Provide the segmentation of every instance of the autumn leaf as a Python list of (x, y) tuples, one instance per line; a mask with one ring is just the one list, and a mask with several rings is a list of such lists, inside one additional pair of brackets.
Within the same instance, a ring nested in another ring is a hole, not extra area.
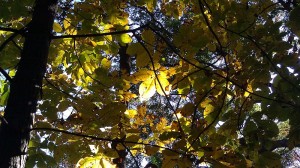
[[(10, 151), (19, 151), (20, 147), (8, 142), (28, 142), (29, 132), (24, 132), (16, 123), (32, 129), (29, 144), (24, 143), (26, 167), (120, 167), (139, 167), (146, 160), (148, 165), (155, 163), (159, 167), (196, 167), (203, 164), (212, 167), (297, 167), (295, 147), (300, 146), (299, 129), (300, 86), (299, 81), (299, 29), (299, 4), (294, 1), (255, 0), (251, 1), (159, 1), (155, 0), (125, 1), (60, 1), (57, 5), (55, 1), (1, 1), (0, 10), (0, 110), (0, 158), (11, 160)], [(5, 122), (12, 124), (15, 134), (9, 134)], [(21, 166), (16, 162), (7, 162), (10, 167)], [(281, 148), (286, 150), (284, 158), (280, 152)], [(24, 135), (23, 139), (10, 135)], [(128, 73), (122, 73), (125, 66)], [(30, 119), (35, 115), (35, 122)]]
[(155, 76), (153, 75), (149, 77), (147, 78), (149, 79), (147, 79), (141, 83), (139, 87), (139, 91), (140, 99), (142, 100), (146, 100), (150, 98), (154, 95), (156, 91), (155, 84)]
[(59, 23), (55, 22), (53, 24), (53, 30), (58, 33), (62, 32), (62, 28)]
[(167, 78), (167, 76), (165, 72), (161, 71), (160, 72), (157, 76), (157, 78), (155, 82), (157, 83), (155, 83), (156, 91), (161, 95), (168, 95), (170, 92), (171, 86)]

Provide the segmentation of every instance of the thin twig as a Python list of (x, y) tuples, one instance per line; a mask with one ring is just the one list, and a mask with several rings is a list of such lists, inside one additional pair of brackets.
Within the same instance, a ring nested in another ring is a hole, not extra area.
[(72, 35), (68, 35), (52, 36), (52, 39), (56, 39), (71, 38), (75, 39), (76, 38), (94, 37), (100, 37), (110, 35), (118, 35), (128, 33), (133, 33), (139, 30), (141, 30), (149, 26), (147, 25), (149, 24), (145, 24), (145, 25), (139, 27), (131, 30), (125, 30), (112, 32), (100, 33), (88, 34)]
[(241, 85), (237, 82), (223, 75), (205, 68), (206, 67), (201, 67), (197, 65), (186, 59), (179, 54), (176, 49), (170, 41), (165, 38), (158, 32), (150, 26), (149, 28), (163, 40), (172, 51), (184, 61), (193, 66), (199, 69), (200, 70), (211, 72), (213, 74), (226, 80), (228, 80), (234, 85), (240, 88), (244, 91), (248, 92), (252, 95), (268, 100), (281, 103), (298, 108), (300, 108), (298, 105), (294, 104), (294, 103), (281, 100), (275, 99), (261, 95), (258, 94), (248, 90)]
[(175, 153), (180, 154), (184, 154), (184, 153), (174, 150), (170, 148), (165, 147), (157, 145), (155, 145), (147, 143), (131, 141), (128, 141), (120, 139), (115, 139), (105, 138), (89, 135), (84, 134), (75, 132), (70, 132), (65, 130), (53, 128), (41, 127), (37, 127), (29, 129), (29, 131), (48, 131), (57, 132), (70, 135), (79, 137), (88, 138), (94, 140), (105, 141), (109, 142), (122, 143), (135, 144), (147, 146), (157, 147), (163, 149), (168, 150)]
[(75, 100), (77, 100), (77, 98), (71, 95), (65, 91), (59, 88), (52, 83), (45, 77), (44, 76), (45, 81), (55, 89), (62, 93)]

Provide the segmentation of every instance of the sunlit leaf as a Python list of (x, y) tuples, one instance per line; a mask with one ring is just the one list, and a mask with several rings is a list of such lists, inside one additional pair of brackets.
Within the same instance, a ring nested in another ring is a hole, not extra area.
[(139, 91), (140, 99), (142, 100), (146, 100), (150, 98), (154, 95), (156, 91), (155, 84), (155, 76), (153, 75), (151, 76), (143, 82), (141, 83), (139, 87)]
[(126, 43), (130, 43), (132, 41), (131, 37), (127, 34), (122, 34), (121, 36), (120, 34), (121, 42)]
[[(5, 126), (6, 120), (13, 126), (21, 111), (13, 109), (23, 105), (30, 107), (37, 102), (34, 125), (29, 127), (40, 128), (31, 132), (31, 140), (29, 144), (27, 167), (123, 167), (112, 163), (126, 162), (126, 167), (134, 167), (145, 166), (144, 159), (162, 168), (185, 167), (196, 167), (207, 163), (209, 167), (291, 167), (294, 162), (285, 162), (289, 158), (295, 158), (291, 150), (300, 145), (299, 126), (300, 89), (299, 80), (299, 52), (300, 8), (295, 1), (254, 0), (228, 1), (149, 0), (129, 1), (59, 1), (52, 34), (45, 36), (40, 34), (44, 32), (42, 25), (48, 25), (47, 20), (41, 20), (40, 28), (32, 29), (34, 24), (32, 16), (44, 16), (38, 13), (39, 6), (33, 7), (34, 0), (16, 1), (3, 0), (0, 6), (0, 71), (0, 118), (1, 126)], [(130, 72), (122, 75), (122, 67), (125, 63), (120, 63), (120, 46), (123, 46), (130, 59), (126, 60), (126, 65)], [(43, 37), (50, 37), (48, 41), (35, 45), (36, 40), (47, 40), (47, 38), (30, 38), (37, 35)], [(46, 59), (47, 51), (49, 58), (40, 65), (38, 55), (43, 54)], [(22, 64), (29, 62), (33, 69), (28, 73)], [(16, 98), (10, 96), (16, 93), (22, 93)], [(41, 74), (31, 76), (41, 69)], [(46, 51), (46, 44), (50, 44), (50, 48)], [(18, 100), (23, 102), (14, 105)]]
[(10, 91), (9, 87), (7, 83), (6, 82), (3, 86), (2, 84), (1, 90), (1, 94), (2, 92), (0, 100), (0, 105), (2, 106), (6, 105)]
[(62, 32), (62, 28), (60, 24), (56, 22), (54, 22), (53, 25), (53, 30), (58, 33), (61, 32)]
[(130, 118), (134, 118), (135, 116), (136, 114), (137, 116), (137, 111), (132, 109), (128, 109), (130, 110), (126, 110), (125, 114), (127, 114)]
[(164, 94), (168, 95), (170, 93), (170, 89), (171, 87), (167, 78), (167, 75), (163, 72), (162, 71), (157, 75), (156, 84), (155, 82), (156, 91), (161, 95), (166, 95)]
[(111, 63), (110, 60), (106, 59), (108, 58), (103, 58), (101, 61), (101, 66), (106, 69), (109, 69), (111, 67)]
[(70, 25), (71, 27), (71, 22), (70, 24), (71, 20), (72, 19), (66, 18), (65, 18), (63, 22), (64, 28), (65, 29), (67, 29)]

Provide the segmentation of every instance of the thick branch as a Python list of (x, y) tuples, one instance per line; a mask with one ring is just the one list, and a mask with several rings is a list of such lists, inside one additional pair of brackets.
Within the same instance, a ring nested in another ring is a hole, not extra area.
[[(42, 85), (42, 81), (46, 68), (46, 64), (48, 56), (48, 52), (51, 39), (50, 40), (56, 7), (58, 0), (36, 0), (32, 20), (28, 26), (28, 31), (26, 31), (24, 46), (21, 55), (21, 57), (16, 74), (11, 83), (9, 96), (6, 107), (4, 117), (7, 123), (1, 123), (0, 132), (0, 168), (16, 167), (21, 168), (25, 167), (27, 155), (28, 145), (30, 138), (30, 132), (26, 131), (32, 127), (33, 121), (33, 116), (36, 111), (37, 102)], [(16, 32), (6, 40), (1, 46), (0, 52), (7, 43), (17, 36), (19, 32)]]
[(0, 30), (3, 31), (13, 32), (16, 33), (20, 33), (21, 31), (17, 29), (5, 27), (1, 27), (0, 25)]
[(0, 67), (0, 71), (2, 74), (6, 79), (7, 80), (10, 82), (12, 82), (12, 79), (2, 67)]
[(14, 33), (4, 41), (0, 46), (0, 52), (4, 49), (7, 44), (15, 38), (18, 34), (19, 33)]

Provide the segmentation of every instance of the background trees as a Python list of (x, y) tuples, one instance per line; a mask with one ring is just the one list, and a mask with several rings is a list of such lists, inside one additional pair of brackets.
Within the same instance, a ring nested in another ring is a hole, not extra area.
[[(29, 158), (27, 163), (30, 168), (37, 163), (38, 167), (59, 165), (65, 167), (77, 164), (83, 167), (115, 165), (119, 167), (133, 166), (140, 167), (143, 159), (148, 158), (160, 166), (195, 167), (201, 163), (206, 163), (216, 166), (238, 166), (242, 167), (277, 166), (282, 164), (280, 154), (299, 146), (299, 42), (299, 6), (297, 1), (204, 1), (162, 1), (158, 0), (138, 1), (87, 1), (63, 1), (59, 3), (52, 34), (46, 73), (43, 79), (43, 87), (35, 116), (35, 123), (30, 131), (32, 136), (29, 146)], [(30, 21), (33, 1), (1, 1), (1, 28), (0, 65), (2, 69), (1, 88), (1, 106), (5, 108), (9, 92), (14, 92), (9, 79), (14, 77), (20, 58), (19, 52), (25, 50), (23, 46), (24, 36)], [(1, 125), (6, 118), (2, 117)]]

